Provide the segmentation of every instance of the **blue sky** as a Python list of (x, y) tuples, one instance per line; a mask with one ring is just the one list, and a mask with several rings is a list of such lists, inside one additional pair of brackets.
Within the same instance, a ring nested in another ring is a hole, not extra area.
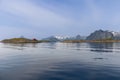
[(89, 34), (95, 30), (100, 29), (115, 31), (120, 31), (120, 0), (0, 0), (0, 39), (16, 37), (18, 37), (22, 35), (29, 38), (33, 38), (35, 37), (39, 39), (53, 35), (64, 35), (73, 36), (79, 34), (85, 36), (89, 35)]

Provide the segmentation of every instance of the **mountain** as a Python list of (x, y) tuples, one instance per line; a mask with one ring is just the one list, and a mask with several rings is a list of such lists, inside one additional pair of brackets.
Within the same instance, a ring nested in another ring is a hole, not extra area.
[(84, 36), (77, 35), (75, 38), (75, 40), (85, 40), (87, 38)]
[(89, 40), (103, 40), (114, 39), (115, 37), (112, 32), (108, 31), (100, 30), (96, 30), (96, 31), (90, 34), (86, 39)]
[(77, 35), (73, 37), (71, 37), (65, 40), (85, 40), (87, 38), (85, 36)]
[(44, 40), (51, 42), (54, 42), (67, 40), (85, 40), (86, 37), (78, 35), (76, 36), (71, 37), (69, 36), (52, 36), (47, 38), (41, 39)]
[(50, 37), (42, 39), (42, 40), (50, 42), (56, 42), (60, 40), (54, 36), (50, 36)]
[(50, 36), (50, 37), (42, 39), (43, 40), (51, 42), (64, 41), (62, 40), (74, 39), (72, 37), (66, 36)]
[(70, 39), (72, 37), (68, 36), (53, 36), (56, 38), (61, 41), (63, 40)]
[(120, 32), (116, 32), (112, 31), (113, 36), (114, 40), (120, 40)]
[(101, 30), (97, 30), (92, 33), (88, 36), (87, 37), (79, 35), (73, 36), (72, 37), (68, 36), (53, 36), (46, 38), (42, 39), (42, 40), (50, 42), (64, 41), (79, 41), (92, 40), (120, 40), (120, 32), (109, 31), (107, 30), (103, 30), (99, 29)]

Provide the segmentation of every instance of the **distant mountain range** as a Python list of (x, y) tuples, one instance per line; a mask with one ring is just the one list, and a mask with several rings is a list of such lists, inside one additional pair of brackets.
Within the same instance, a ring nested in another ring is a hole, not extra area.
[(33, 39), (28, 39), (23, 37), (17, 38), (5, 39), (0, 42), (9, 43), (33, 43), (48, 42), (59, 42), (57, 41), (66, 42), (120, 42), (120, 32), (109, 31), (107, 30), (103, 30), (99, 29), (101, 30), (97, 30), (92, 33), (88, 36), (85, 37), (85, 36), (78, 35), (74, 36), (70, 37), (72, 36), (52, 36), (45, 38), (41, 40)]
[(107, 30), (103, 30), (99, 29), (101, 30), (97, 30), (92, 33), (88, 36), (84, 36), (78, 35), (72, 37), (70, 36), (52, 36), (47, 38), (41, 39), (44, 40), (56, 42), (57, 41), (72, 40), (120, 40), (120, 32), (109, 31)]
[(120, 40), (120, 32), (108, 31), (107, 29), (106, 31), (102, 30), (97, 30), (95, 31), (89, 35), (86, 39), (87, 40)]
[(86, 37), (78, 35), (73, 37), (67, 36), (52, 36), (47, 38), (41, 39), (44, 40), (52, 42), (60, 41), (69, 40), (85, 40), (86, 38)]

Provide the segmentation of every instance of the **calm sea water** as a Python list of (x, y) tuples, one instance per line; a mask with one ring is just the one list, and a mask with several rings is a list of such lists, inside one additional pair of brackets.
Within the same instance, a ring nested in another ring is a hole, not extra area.
[(49, 43), (29, 44), (6, 44), (0, 43), (0, 80), (120, 80), (120, 43)]

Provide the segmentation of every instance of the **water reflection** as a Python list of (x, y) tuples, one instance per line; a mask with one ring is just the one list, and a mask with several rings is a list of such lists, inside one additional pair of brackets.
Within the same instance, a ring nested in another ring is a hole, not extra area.
[(37, 43), (3, 43), (5, 49), (6, 48), (15, 49), (20, 50), (24, 50), (24, 49), (29, 47), (36, 48), (37, 48)]
[(58, 43), (54, 42), (52, 42), (48, 43), (45, 47), (51, 49), (56, 49), (56, 44)]
[[(66, 48), (70, 48), (76, 50), (83, 50), (95, 52), (113, 52), (114, 47), (116, 46), (114, 43), (64, 43), (66, 44), (62, 44), (66, 46)], [(119, 46), (117, 46), (117, 47), (118, 47)]]
[(114, 72), (114, 70), (110, 67), (97, 66), (93, 65), (95, 66), (90, 66), (90, 63), (89, 65), (82, 63), (77, 62), (79, 63), (77, 63), (73, 61), (72, 62), (74, 63), (66, 63), (62, 62), (60, 63), (54, 64), (54, 67), (53, 67), (49, 70), (44, 71), (42, 75), (40, 74), (39, 76), (39, 73), (36, 77), (36, 79), (30, 79), (33, 80), (118, 80), (120, 79), (119, 72), (117, 74), (119, 75), (114, 76), (110, 76), (116, 74), (116, 72)]
[[(119, 77), (120, 71), (120, 62), (119, 64), (120, 58), (120, 54), (117, 52), (115, 51), (119, 50), (120, 46), (120, 43), (75, 43), (39, 43), (37, 44), (0, 44), (0, 80), (120, 80), (120, 75)], [(23, 49), (22, 51), (15, 49)]]
[(115, 43), (89, 43), (91, 50), (91, 51), (98, 52), (113, 52), (112, 48), (113, 50), (113, 44)]
[(91, 48), (95, 48), (98, 49), (96, 48), (101, 49), (113, 49), (113, 44), (115, 43), (89, 43), (89, 44)]

